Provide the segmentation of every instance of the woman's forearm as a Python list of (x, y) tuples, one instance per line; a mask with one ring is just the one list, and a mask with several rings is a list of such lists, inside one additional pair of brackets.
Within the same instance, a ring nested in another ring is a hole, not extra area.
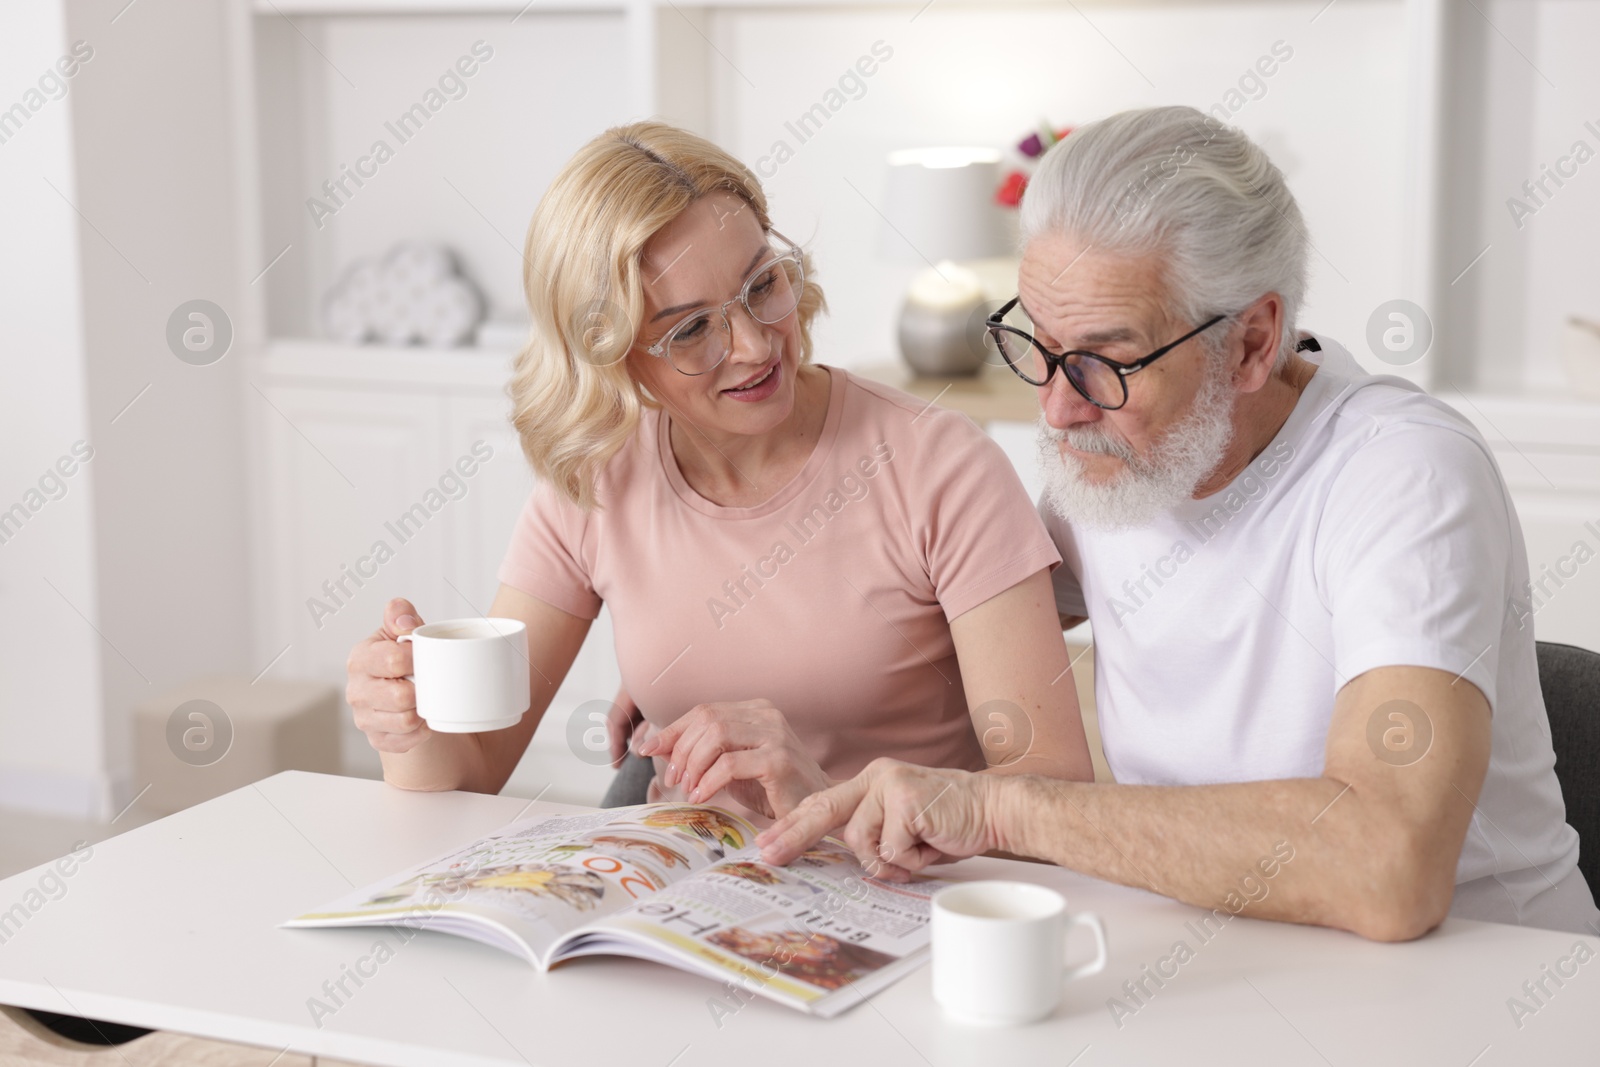
[(1011, 762), (986, 767), (978, 773), (1000, 776), (1032, 775), (1068, 781), (1093, 782), (1095, 778), (1093, 764), (1085, 752), (1081, 757), (1074, 751), (1068, 751), (1057, 757), (1030, 754)]
[(380, 752), (384, 781), (401, 789), (420, 791), (438, 791), (461, 790), (480, 792), (497, 792), (499, 787), (489, 788), (486, 762), (479, 735), (430, 732), (426, 740), (406, 752)]
[(1060, 634), (1048, 570), (1042, 570), (955, 618), (951, 628), (974, 729), (988, 765), (984, 773), (999, 776), (1034, 774), (1058, 779), (1093, 781), (1093, 769), (1067, 650)]

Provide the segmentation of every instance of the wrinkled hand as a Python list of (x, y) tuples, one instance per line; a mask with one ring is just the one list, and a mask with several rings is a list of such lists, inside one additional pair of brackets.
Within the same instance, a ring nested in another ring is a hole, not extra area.
[(804, 799), (796, 808), (756, 837), (764, 862), (785, 865), (831, 832), (843, 826), (842, 838), (871, 876), (901, 882), (930, 864), (969, 857), (1000, 847), (995, 827), (997, 791), (1006, 785), (1002, 778), (962, 771), (921, 767), (885, 758), (874, 760), (856, 777)]
[(667, 757), (669, 765), (661, 784), (670, 787), (680, 782), (691, 801), (700, 802), (726, 787), (738, 802), (769, 817), (782, 817), (805, 798), (832, 783), (801, 744), (782, 712), (766, 700), (700, 704), (671, 724), (654, 732), (638, 749), (643, 755)]
[(410, 643), (400, 643), (395, 639), (422, 624), (419, 614), (410, 602), (397, 597), (386, 605), (383, 625), (372, 635), (356, 645), (348, 656), (346, 698), (353, 710), (354, 723), (366, 736), (372, 747), (381, 752), (404, 753), (432, 737), (429, 727), (416, 711), (415, 685), (405, 677), (413, 672), (413, 655)]

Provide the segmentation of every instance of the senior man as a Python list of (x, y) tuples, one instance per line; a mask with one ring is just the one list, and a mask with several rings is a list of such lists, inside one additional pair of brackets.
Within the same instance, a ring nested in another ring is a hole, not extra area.
[(1236, 914), (1335, 926), (1381, 941), (1416, 938), (1450, 915), (1578, 931), (1600, 919), (1577, 863), (1578, 839), (1566, 819), (1524, 611), (1529, 566), (1514, 509), (1491, 453), (1468, 421), (1402, 379), (1367, 375), (1337, 342), (1297, 331), (1310, 239), (1280, 172), (1249, 138), (1186, 107), (1129, 111), (1081, 128), (1046, 154), (1023, 199), (1019, 297), (990, 320), (990, 337), (1018, 373), (1038, 387), (1047, 489), (1039, 505), (1065, 560), (1053, 576), (1063, 627), (1088, 616), (1096, 639), (1097, 708), (1113, 785), (969, 774), (879, 760), (852, 780), (813, 796), (759, 838), (765, 858), (781, 864), (837, 826), (865, 863), (895, 878), (939, 860), (999, 849)]

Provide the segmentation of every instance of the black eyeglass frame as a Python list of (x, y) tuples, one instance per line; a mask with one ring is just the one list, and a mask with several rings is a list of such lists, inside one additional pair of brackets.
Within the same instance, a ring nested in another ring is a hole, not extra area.
[[(1151, 364), (1182, 344), (1230, 316), (1219, 314), (1172, 342), (1133, 362), (1121, 363), (1099, 354), (1084, 350), (1069, 350), (1058, 354), (1050, 352), (1030, 334), (1000, 321), (1020, 303), (1020, 294), (986, 318), (985, 326), (1007, 366), (1030, 385), (1045, 387), (1059, 366), (1069, 383), (1084, 399), (1104, 410), (1117, 410), (1126, 405), (1128, 398), (1127, 377)], [(1115, 405), (1103, 403), (1090, 396), (1085, 386), (1075, 379), (1066, 362), (1069, 355), (1095, 360), (1116, 372), (1123, 398)], [(1029, 342), (1043, 357), (1047, 368), (1042, 381), (1036, 381), (1012, 361), (998, 335), (1002, 332), (1011, 333)]]

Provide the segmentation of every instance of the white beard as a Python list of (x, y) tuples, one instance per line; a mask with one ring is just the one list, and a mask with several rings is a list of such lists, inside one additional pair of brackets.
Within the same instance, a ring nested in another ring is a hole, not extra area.
[[(1084, 426), (1058, 431), (1040, 417), (1038, 443), (1045, 484), (1044, 498), (1058, 517), (1103, 531), (1144, 526), (1192, 495), (1201, 482), (1218, 467), (1232, 436), (1231, 417), (1236, 397), (1220, 368), (1212, 365), (1189, 410), (1146, 455), (1137, 454), (1126, 442), (1109, 437), (1098, 427)], [(1115, 455), (1123, 460), (1125, 467), (1108, 482), (1094, 483), (1086, 479), (1082, 459), (1059, 448), (1063, 439), (1079, 450)]]

